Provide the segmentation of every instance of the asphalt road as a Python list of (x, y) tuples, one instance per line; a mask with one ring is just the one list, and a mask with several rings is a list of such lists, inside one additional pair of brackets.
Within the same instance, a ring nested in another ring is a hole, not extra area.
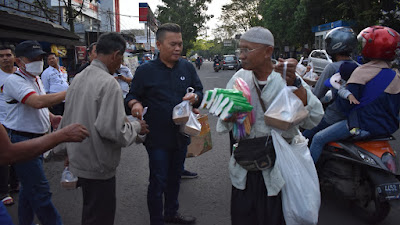
[[(215, 133), (216, 117), (208, 116), (212, 133), (213, 149), (203, 155), (193, 158), (188, 158), (185, 164), (186, 169), (199, 173), (198, 179), (182, 180), (180, 195), (180, 212), (186, 215), (192, 215), (197, 217), (197, 225), (230, 225), (230, 200), (231, 186), (227, 166), (230, 155), (229, 150), (229, 140), (228, 135)], [(149, 224), (149, 217), (146, 200), (148, 181), (148, 158), (145, 149), (142, 145), (133, 145), (123, 150), (120, 164), (117, 174), (117, 209), (115, 221), (115, 225), (144, 225)], [(79, 225), (81, 220), (82, 200), (81, 190), (64, 190), (60, 185), (60, 179), (64, 164), (60, 162), (51, 162), (43, 164), (51, 187), (53, 202), (61, 214), (65, 225)], [(365, 224), (352, 214), (348, 204), (339, 198), (328, 193), (322, 193), (322, 205), (320, 211), (319, 225), (359, 225)], [(218, 87), (224, 88), (227, 82), (235, 72), (234, 70), (222, 70), (217, 73), (213, 71), (211, 62), (205, 62), (198, 72), (204, 86), (204, 91)], [(400, 207), (395, 206), (386, 220), (380, 224), (384, 225), (398, 225), (400, 220)], [(17, 223), (17, 204), (8, 208), (16, 225)], [(399, 141), (393, 141), (392, 146), (400, 153)], [(395, 136), (400, 140), (398, 131)]]

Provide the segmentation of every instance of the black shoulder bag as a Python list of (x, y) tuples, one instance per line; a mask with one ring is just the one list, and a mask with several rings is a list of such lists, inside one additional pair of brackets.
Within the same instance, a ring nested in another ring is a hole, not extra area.
[[(233, 153), (235, 158), (236, 162), (240, 165), (245, 169), (249, 171), (255, 171), (264, 170), (273, 167), (275, 162), (276, 156), (274, 147), (272, 142), (272, 138), (270, 136), (261, 137), (250, 139), (240, 140), (235, 149)], [(260, 103), (265, 113), (266, 109), (263, 101), (261, 99), (261, 92), (257, 85), (255, 84)]]

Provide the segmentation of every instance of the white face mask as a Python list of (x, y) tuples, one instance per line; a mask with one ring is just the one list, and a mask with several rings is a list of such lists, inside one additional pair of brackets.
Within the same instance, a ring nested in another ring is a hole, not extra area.
[(34, 76), (38, 76), (43, 72), (43, 68), (44, 64), (43, 60), (39, 61), (35, 61), (30, 63), (25, 63), (24, 61), (25, 67), (26, 72), (27, 72)]

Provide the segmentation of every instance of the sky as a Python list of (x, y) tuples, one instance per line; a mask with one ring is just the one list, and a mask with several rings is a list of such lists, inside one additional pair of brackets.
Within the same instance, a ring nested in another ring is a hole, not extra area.
[[(164, 3), (160, 0), (120, 0), (120, 12), (121, 16), (120, 18), (121, 30), (130, 29), (143, 29), (145, 25), (138, 23), (139, 7), (139, 2), (147, 2), (153, 12), (157, 11), (156, 10), (158, 5), (162, 5)], [(212, 1), (208, 8), (207, 14), (213, 14), (215, 17), (209, 20), (206, 25), (209, 29), (207, 31), (208, 39), (212, 39), (212, 29), (216, 28), (218, 24), (218, 19), (221, 14), (221, 6), (230, 2), (230, 0), (212, 0)]]

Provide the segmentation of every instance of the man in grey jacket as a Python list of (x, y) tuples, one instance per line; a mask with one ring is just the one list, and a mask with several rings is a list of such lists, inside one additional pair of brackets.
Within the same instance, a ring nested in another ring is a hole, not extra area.
[(91, 136), (81, 143), (66, 143), (65, 147), (68, 154), (70, 171), (79, 178), (79, 182), (82, 188), (83, 195), (82, 224), (89, 225), (113, 225), (114, 221), (116, 205), (116, 188), (115, 173), (120, 160), (121, 148), (131, 145), (135, 140), (138, 134), (144, 134), (148, 132), (147, 125), (143, 120), (131, 122), (126, 118), (121, 89), (118, 83), (112, 75), (120, 66), (126, 44), (122, 36), (116, 33), (108, 33), (101, 35), (97, 44), (97, 58), (86, 69), (76, 76), (69, 88), (66, 98), (65, 112), (61, 123), (61, 127), (73, 123), (80, 123), (87, 127)]

